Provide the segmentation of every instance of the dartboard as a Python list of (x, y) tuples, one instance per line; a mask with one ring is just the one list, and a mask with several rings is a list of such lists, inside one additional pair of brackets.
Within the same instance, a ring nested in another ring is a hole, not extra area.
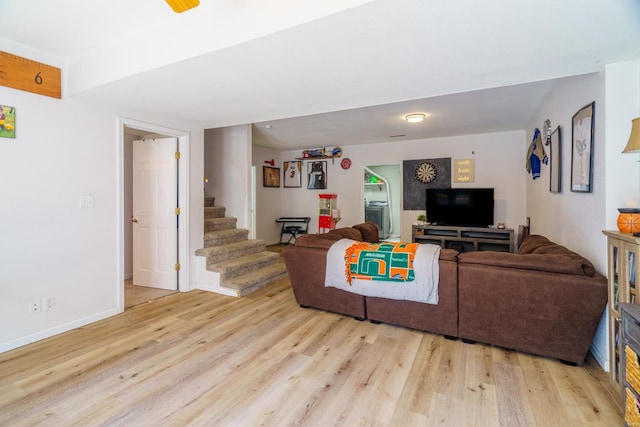
[(436, 179), (437, 173), (436, 167), (431, 163), (426, 162), (418, 164), (415, 170), (415, 176), (416, 180), (422, 183), (431, 183)]

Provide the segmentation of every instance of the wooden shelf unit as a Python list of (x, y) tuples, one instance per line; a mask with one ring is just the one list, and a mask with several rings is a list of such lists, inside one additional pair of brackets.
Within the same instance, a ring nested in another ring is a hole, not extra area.
[(514, 230), (509, 228), (501, 229), (495, 228), (452, 226), (417, 225), (412, 225), (412, 242), (437, 244), (444, 248), (456, 249), (460, 252), (477, 251), (489, 251), (514, 252), (515, 248), (515, 243)]
[(621, 365), (623, 357), (621, 313), (620, 305), (624, 303), (639, 304), (637, 281), (640, 270), (637, 257), (640, 253), (640, 237), (635, 237), (631, 234), (605, 230), (603, 234), (607, 235), (607, 258), (608, 262), (607, 273), (609, 296), (608, 303), (609, 337), (609, 356), (611, 381), (620, 387), (620, 394), (623, 392), (623, 381), (621, 377), (622, 370)]

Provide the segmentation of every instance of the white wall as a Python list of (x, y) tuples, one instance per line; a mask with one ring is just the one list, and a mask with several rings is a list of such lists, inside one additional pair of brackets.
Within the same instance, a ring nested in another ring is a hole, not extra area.
[[(299, 189), (282, 189), (281, 205), (287, 209), (286, 216), (311, 216), (310, 232), (317, 232), (318, 223), (317, 218), (318, 194), (325, 193), (337, 194), (342, 219), (338, 226), (348, 226), (362, 222), (364, 216), (362, 179), (365, 165), (385, 164), (395, 164), (402, 165), (402, 160), (449, 157), (453, 159), (475, 158), (476, 176), (475, 183), (464, 185), (471, 187), (494, 187), (496, 200), (495, 222), (505, 222), (507, 227), (516, 229), (525, 219), (525, 180), (524, 159), (526, 153), (524, 148), (525, 134), (522, 130), (509, 132), (430, 139), (401, 142), (397, 141), (372, 145), (343, 146), (343, 156), (352, 159), (351, 169), (343, 170), (340, 166), (340, 160), (328, 160), (327, 190), (306, 190), (307, 179), (303, 177), (303, 187)], [(401, 239), (407, 241), (411, 240), (411, 226), (416, 220), (419, 211), (402, 211)], [(282, 153), (282, 160), (294, 159), (301, 156), (301, 151), (287, 151)], [(303, 174), (306, 174), (307, 161), (303, 166)]]
[[(254, 145), (252, 155), (252, 163), (256, 170), (256, 204), (255, 208), (256, 212), (256, 238), (265, 240), (269, 245), (278, 243), (280, 238), (281, 224), (276, 223), (274, 219), (284, 216), (288, 216), (287, 207), (282, 205), (281, 200), (282, 193), (296, 189), (287, 188), (283, 189), (283, 165), (280, 152), (270, 149)], [(281, 176), (280, 188), (271, 187), (267, 188), (263, 186), (263, 167), (272, 165), (264, 163), (273, 159), (275, 163), (273, 167), (280, 168), (280, 178)], [(289, 239), (290, 235), (284, 235), (285, 241)], [(288, 161), (293, 159), (285, 159)]]
[[(0, 198), (3, 202), (0, 217), (0, 352), (8, 350), (116, 314), (120, 311), (124, 274), (124, 252), (119, 246), (123, 208), (122, 191), (118, 184), (122, 171), (120, 166), (118, 112), (107, 110), (70, 98), (54, 99), (0, 86), (0, 98), (3, 104), (16, 107), (16, 139), (0, 139)], [(203, 130), (184, 127), (190, 134), (192, 161), (190, 165), (190, 181), (199, 191), (199, 199), (190, 198), (189, 248), (191, 253), (197, 249), (197, 235), (202, 242), (202, 156)], [(28, 314), (28, 302), (51, 296), (55, 297), (55, 309), (37, 314)], [(95, 208), (80, 208), (81, 195), (94, 195)], [(157, 119), (157, 123), (179, 129), (181, 125)], [(138, 117), (149, 122), (155, 122), (152, 117)]]
[(208, 178), (209, 182), (205, 185), (205, 195), (216, 197), (215, 204), (226, 208), (226, 216), (237, 218), (237, 227), (248, 229), (250, 225), (250, 214), (251, 208), (250, 191), (251, 169), (251, 125), (241, 125), (237, 126), (205, 130), (205, 157), (204, 173)]
[[(540, 234), (579, 253), (592, 261), (597, 270), (603, 273), (606, 271), (606, 260), (603, 236), (601, 232), (605, 223), (605, 196), (606, 192), (605, 169), (605, 129), (604, 79), (602, 74), (591, 74), (561, 80), (552, 92), (527, 130), (526, 146), (530, 144), (534, 129), (537, 127), (542, 130), (544, 119), (550, 119), (553, 128), (560, 125), (562, 134), (562, 192), (558, 194), (549, 193), (549, 165), (543, 165), (540, 178), (534, 181), (529, 177), (526, 182), (527, 204), (527, 214), (531, 219), (531, 231), (535, 234)], [(571, 144), (572, 116), (580, 109), (595, 100), (595, 128), (593, 156), (593, 193), (578, 193), (570, 191), (571, 169)]]
[(616, 229), (616, 221), (618, 214), (617, 208), (632, 207), (640, 207), (640, 154), (626, 153), (621, 153), (628, 141), (631, 129), (631, 120), (640, 116), (640, 59), (632, 61), (608, 65), (605, 69), (606, 107), (605, 127), (606, 133), (606, 181), (607, 185), (606, 202), (606, 229)]
[[(58, 100), (0, 87), (0, 96), (4, 104), (16, 107), (16, 139), (0, 139), (0, 197), (3, 201), (0, 217), (1, 230), (0, 260), (0, 351), (46, 336), (51, 332), (70, 324), (80, 324), (116, 313), (117, 254), (116, 241), (116, 136), (115, 117), (99, 111), (92, 106), (69, 100)], [(28, 314), (28, 301), (55, 296), (56, 309), (35, 315)], [(80, 195), (94, 195), (96, 208), (80, 209)]]

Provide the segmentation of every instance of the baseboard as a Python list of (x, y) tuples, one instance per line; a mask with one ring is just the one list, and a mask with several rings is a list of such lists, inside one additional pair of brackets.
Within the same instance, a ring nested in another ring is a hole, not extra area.
[(196, 289), (215, 293), (235, 297), (239, 297), (237, 290), (227, 288), (219, 287), (201, 283), (196, 283), (192, 285), (192, 289)]
[(590, 351), (597, 363), (602, 367), (605, 372), (609, 372), (609, 361), (608, 354), (603, 355), (601, 349), (600, 349), (593, 345), (590, 346)]
[(0, 354), (29, 344), (67, 332), (72, 330), (118, 314), (122, 312), (117, 309), (112, 309), (107, 311), (83, 318), (48, 329), (44, 330), (22, 337), (11, 340), (6, 342), (0, 343)]

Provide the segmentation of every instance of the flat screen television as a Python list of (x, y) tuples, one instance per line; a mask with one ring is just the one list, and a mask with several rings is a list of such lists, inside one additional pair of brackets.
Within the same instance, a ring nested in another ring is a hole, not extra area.
[(448, 188), (446, 189), (426, 189), (426, 211), (427, 221), (433, 224), (457, 226), (486, 227), (494, 224), (494, 188)]

